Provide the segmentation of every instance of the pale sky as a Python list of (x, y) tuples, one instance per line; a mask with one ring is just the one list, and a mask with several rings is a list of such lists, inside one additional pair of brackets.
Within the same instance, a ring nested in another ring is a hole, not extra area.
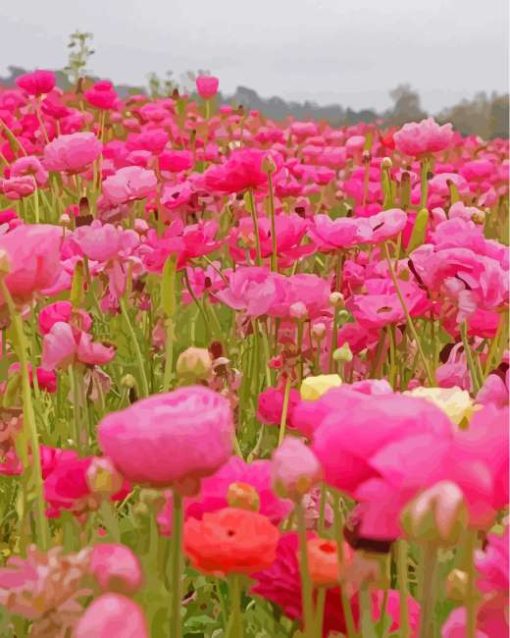
[(355, 108), (374, 107), (381, 110), (390, 105), (389, 90), (406, 81), (420, 92), (424, 107), (433, 113), (480, 90), (508, 92), (508, 0), (1, 0), (0, 5), (0, 72), (10, 64), (31, 68), (61, 68), (66, 65), (68, 35), (76, 29), (93, 32), (96, 54), (91, 58), (90, 69), (94, 74), (120, 83), (145, 84), (149, 71), (163, 73), (170, 68), (176, 77), (187, 70), (207, 69), (219, 76), (223, 93), (232, 93), (238, 85), (249, 86), (265, 97), (274, 95), (297, 100), (312, 99), (322, 104), (337, 103)]

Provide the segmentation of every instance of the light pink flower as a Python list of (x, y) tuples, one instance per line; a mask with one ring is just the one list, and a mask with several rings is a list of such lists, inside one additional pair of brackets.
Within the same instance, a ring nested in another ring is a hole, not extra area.
[(127, 594), (133, 594), (141, 587), (143, 578), (140, 563), (137, 557), (127, 546), (119, 544), (107, 544), (95, 545), (92, 549), (90, 560), (90, 570), (96, 580), (103, 591), (108, 592), (115, 592)]
[(75, 173), (79, 172), (87, 167), (95, 161), (101, 153), (102, 149), (102, 144), (92, 132), (77, 132), (65, 135), (61, 135), (53, 140), (44, 147), (44, 165), (47, 170), (58, 172), (63, 171), (70, 173)]
[(138, 604), (124, 596), (112, 593), (107, 593), (94, 600), (89, 606), (77, 624), (74, 634), (74, 638), (111, 638), (118, 636), (124, 638), (150, 638), (146, 620), (142, 611)]
[(321, 479), (322, 471), (320, 463), (312, 450), (296, 437), (287, 436), (279, 447), (273, 452), (271, 472), (273, 485), (276, 492), (295, 500), (299, 500)]
[(105, 179), (102, 185), (103, 194), (110, 203), (115, 206), (128, 202), (143, 199), (153, 192), (157, 184), (157, 179), (154, 172), (137, 166), (129, 166), (120, 169), (113, 175)]
[(428, 118), (418, 123), (410, 123), (406, 124), (398, 131), (393, 136), (397, 150), (402, 153), (412, 156), (419, 157), (423, 155), (434, 153), (444, 150), (450, 146), (453, 138), (453, 134), (452, 125), (448, 123), (442, 126), (438, 125), (432, 118)]

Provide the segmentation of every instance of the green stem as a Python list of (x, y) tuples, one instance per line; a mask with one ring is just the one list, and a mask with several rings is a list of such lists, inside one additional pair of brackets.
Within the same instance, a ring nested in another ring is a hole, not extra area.
[(432, 386), (436, 386), (434, 375), (430, 368), (429, 363), (422, 346), (421, 342), (400, 289), (397, 278), (389, 253), (387, 245), (384, 243), (384, 251), (392, 281), (394, 285), (396, 293), (404, 313), (408, 327), (415, 340), (419, 354), (425, 370), (429, 384)]
[(243, 617), (241, 609), (241, 576), (238, 574), (233, 574), (229, 577), (231, 608), (230, 615), (226, 633), (226, 638), (243, 638), (244, 634)]
[(181, 611), (182, 599), (182, 576), (184, 564), (183, 557), (183, 527), (184, 517), (183, 498), (175, 489), (173, 492), (173, 505), (171, 563), (171, 586), (172, 586), (170, 611), (171, 611), (171, 629), (170, 638), (182, 638), (182, 633)]
[(400, 539), (397, 543), (397, 579), (399, 595), (399, 606), (400, 614), (399, 618), (400, 634), (401, 638), (410, 638), (411, 633), (409, 621), (408, 596), (409, 595), (407, 562), (408, 548), (406, 541)]
[(476, 395), (480, 389), (483, 381), (479, 376), (479, 372), (474, 359), (473, 353), (469, 344), (467, 329), (467, 323), (465, 320), (460, 323), (460, 332), (470, 374), (472, 383), (472, 392)]
[(320, 587), (318, 590), (316, 602), (315, 630), (314, 636), (321, 637), (323, 634), (323, 627), (325, 608), (325, 603), (326, 595), (327, 591), (325, 587)]
[(138, 366), (138, 372), (141, 382), (140, 393), (143, 398), (149, 396), (149, 388), (142, 354), (138, 340), (129, 316), (129, 314), (125, 300), (122, 296), (119, 301), (122, 314), (128, 330), (134, 348)]
[(433, 638), (434, 632), (434, 615), (436, 603), (437, 588), (436, 585), (437, 559), (437, 548), (432, 544), (428, 543), (423, 547), (422, 570), (422, 576), (420, 585), (421, 597), (420, 629), (419, 638)]
[(314, 616), (312, 592), (313, 594), (312, 584), (309, 573), (306, 526), (304, 509), (302, 503), (298, 502), (295, 507), (297, 521), (299, 541), (300, 564), (300, 568), (302, 592), (302, 602), (304, 626), (304, 636), (307, 638), (313, 638)]
[[(35, 508), (36, 542), (44, 550), (48, 549), (50, 541), (49, 530), (45, 513), (45, 506), (41, 465), (40, 449), (32, 398), (27, 353), (27, 346), (21, 316), (16, 310), (14, 303), (4, 279), (0, 279), (0, 291), (8, 307), (15, 337), (15, 344), (20, 364), (22, 380), (23, 427), (30, 443), (32, 455), (31, 468), (28, 464), (26, 458), (22, 459), (24, 470), (27, 476), (31, 476), (33, 489), (35, 496)], [(27, 487), (27, 481), (23, 484)]]
[(285, 386), (284, 393), (280, 425), (278, 440), (278, 446), (281, 445), (285, 436), (286, 429), (286, 425), (289, 403), (291, 387), (291, 378), (289, 373), (287, 378)]
[(421, 163), (421, 190), (420, 209), (426, 208), (427, 204), (428, 196), (428, 182), (429, 162), (429, 158), (424, 158)]
[(175, 329), (174, 320), (168, 316), (165, 320), (166, 333), (165, 348), (165, 361), (163, 381), (163, 391), (167, 391), (169, 390), (173, 372), (173, 359), (174, 347)]
[[(340, 569), (344, 562), (344, 536), (343, 531), (344, 521), (343, 513), (341, 507), (339, 493), (333, 491), (334, 529), (334, 537), (337, 543), (337, 556), (338, 564)], [(347, 638), (356, 638), (357, 634), (351, 606), (349, 599), (342, 586), (340, 592), (341, 603), (346, 625)]]
[(338, 320), (339, 308), (335, 306), (332, 327), (330, 349), (329, 356), (328, 369), (328, 373), (331, 374), (334, 368), (334, 353), (337, 348), (338, 340)]
[(474, 560), (474, 555), (476, 547), (476, 531), (468, 530), (467, 533), (466, 544), (467, 574), (468, 576), (466, 598), (466, 638), (476, 638), (477, 603), (476, 591), (476, 570)]
[(254, 227), (255, 240), (256, 244), (256, 262), (257, 266), (262, 266), (262, 256), (260, 240), (259, 226), (254, 193), (252, 189), (249, 189), (248, 194), (250, 205), (250, 210)]
[(372, 610), (371, 597), (366, 583), (362, 583), (359, 593), (360, 607), (361, 617), (360, 621), (361, 627), (361, 634), (363, 638), (376, 638), (375, 628), (373, 623)]
[(274, 272), (278, 272), (277, 249), (277, 241), (276, 224), (275, 217), (274, 194), (272, 175), (270, 171), (268, 173), (269, 201), (269, 207), (271, 227), (272, 252), (271, 259), (271, 270)]

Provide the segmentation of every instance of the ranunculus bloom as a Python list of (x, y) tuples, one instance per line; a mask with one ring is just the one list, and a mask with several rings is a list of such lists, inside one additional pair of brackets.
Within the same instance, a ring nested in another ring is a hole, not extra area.
[(104, 262), (115, 258), (129, 255), (139, 244), (139, 236), (135, 231), (110, 224), (103, 224), (98, 220), (94, 220), (90, 225), (78, 227), (72, 235), (71, 244), (77, 246), (82, 254), (92, 260), (97, 261)]
[(65, 135), (61, 135), (53, 140), (44, 147), (44, 165), (47, 170), (59, 172), (77, 173), (84, 169), (95, 161), (102, 151), (102, 144), (92, 132), (77, 132)]
[(74, 638), (112, 638), (117, 635), (123, 638), (149, 638), (149, 632), (144, 614), (138, 604), (124, 596), (112, 593), (107, 593), (94, 600), (88, 607), (79, 621), (73, 634)]
[(211, 99), (217, 94), (219, 85), (219, 79), (214, 76), (201, 75), (196, 78), (196, 87), (198, 93), (202, 99)]
[(223, 575), (234, 573), (250, 574), (269, 567), (275, 558), (279, 534), (278, 529), (264, 516), (257, 512), (234, 508), (225, 508), (212, 513), (205, 513), (201, 521), (191, 518), (186, 521), (184, 531), (184, 551), (195, 568), (208, 574)]
[(214, 166), (208, 169), (204, 175), (205, 183), (206, 187), (212, 191), (231, 193), (242, 192), (249, 189), (255, 189), (267, 183), (267, 173), (262, 170), (262, 164), (267, 153), (257, 149), (243, 149), (235, 151), (223, 165), (218, 166)]
[[(60, 259), (60, 245), (62, 237), (61, 228), (54, 226), (41, 224), (37, 225), (21, 225), (0, 237), (0, 254), (4, 253), (8, 266), (8, 274), (4, 280), (14, 300), (21, 302), (27, 302), (36, 293), (50, 286), (56, 279), (61, 268)], [(0, 294), (0, 304), (5, 303)]]
[(107, 80), (103, 80), (96, 83), (84, 93), (85, 98), (89, 104), (99, 109), (105, 110), (109, 110), (113, 108), (117, 100), (117, 95), (112, 83)]
[(309, 401), (314, 401), (318, 399), (331, 389), (338, 387), (342, 384), (342, 380), (338, 374), (324, 374), (320, 375), (308, 377), (303, 380), (300, 389), (300, 396), (302, 400)]
[[(269, 387), (259, 394), (257, 402), (257, 419), (262, 423), (266, 425), (280, 425), (283, 407), (284, 395), (284, 388), (279, 388)], [(299, 403), (300, 398), (299, 391), (295, 389), (290, 390), (287, 414), (287, 426), (292, 428), (292, 413), (295, 405)]]
[(197, 479), (211, 474), (227, 461), (232, 451), (233, 419), (230, 404), (224, 397), (202, 386), (190, 386), (167, 393), (155, 395), (137, 402), (127, 409), (107, 415), (99, 424), (98, 435), (100, 445), (105, 454), (110, 457), (120, 472), (131, 482), (163, 487), (173, 485), (187, 479)]
[(135, 593), (142, 585), (142, 573), (140, 563), (138, 558), (126, 545), (105, 543), (106, 544), (99, 544), (93, 547), (90, 558), (90, 570), (99, 585), (103, 591), (131, 594)]
[(154, 172), (137, 166), (129, 166), (120, 169), (113, 175), (105, 179), (102, 186), (104, 196), (112, 205), (117, 206), (123, 203), (143, 199), (153, 192), (157, 184), (157, 179)]
[(102, 365), (111, 361), (115, 355), (115, 349), (98, 342), (94, 342), (90, 334), (63, 322), (55, 322), (43, 339), (42, 368), (46, 370), (52, 370), (56, 368), (64, 368), (76, 362), (80, 362), (87, 365)]
[(39, 311), (38, 318), (39, 329), (43, 335), (49, 333), (54, 324), (58, 322), (70, 323), (72, 318), (75, 318), (77, 322), (84, 331), (88, 332), (92, 325), (92, 318), (87, 312), (81, 309), (73, 309), (71, 302), (65, 301), (57, 301), (46, 306)]
[(418, 123), (407, 123), (398, 131), (393, 136), (397, 150), (407, 155), (418, 157), (428, 154), (435, 153), (444, 150), (449, 147), (453, 138), (453, 131), (450, 123), (440, 126), (432, 118), (428, 118)]
[(322, 475), (322, 468), (314, 453), (301, 441), (294, 437), (288, 436), (274, 452), (272, 458), (272, 481), (275, 491), (285, 497), (298, 501), (319, 481)]
[(36, 70), (32, 72), (24, 74), (16, 78), (16, 83), (18, 87), (26, 91), (28, 94), (36, 97), (52, 91), (56, 84), (56, 80), (54, 72), (46, 70)]

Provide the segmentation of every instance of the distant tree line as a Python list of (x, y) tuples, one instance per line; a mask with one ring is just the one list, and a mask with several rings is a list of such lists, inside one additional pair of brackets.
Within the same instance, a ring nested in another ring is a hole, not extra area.
[[(278, 121), (291, 117), (301, 120), (313, 119), (326, 121), (335, 126), (382, 120), (389, 125), (399, 126), (406, 122), (420, 120), (428, 115), (422, 107), (419, 94), (407, 84), (402, 84), (390, 92), (393, 103), (391, 108), (381, 113), (372, 108), (362, 109), (358, 111), (335, 104), (322, 106), (312, 101), (299, 102), (287, 101), (280, 97), (262, 98), (255, 90), (242, 86), (238, 87), (232, 96), (219, 95), (220, 101), (249, 109), (256, 109), (268, 117)], [(452, 122), (455, 128), (465, 135), (474, 134), (484, 138), (509, 137), (509, 96), (495, 93), (488, 95), (483, 92), (478, 92), (473, 99), (466, 99), (433, 115), (440, 122)], [(156, 96), (171, 95), (176, 89), (188, 92), (192, 91), (194, 76), (192, 72), (185, 74), (178, 83), (169, 71), (163, 79), (153, 73), (148, 75), (148, 87), (135, 87), (127, 85), (117, 85), (116, 89), (122, 97), (135, 93), (146, 93)], [(17, 77), (27, 71), (23, 68), (9, 65), (7, 77), (0, 76), (0, 86), (13, 86)], [(64, 89), (71, 89), (73, 77), (68, 67), (62, 71), (57, 71), (58, 84)], [(90, 80), (98, 79), (87, 75)]]

